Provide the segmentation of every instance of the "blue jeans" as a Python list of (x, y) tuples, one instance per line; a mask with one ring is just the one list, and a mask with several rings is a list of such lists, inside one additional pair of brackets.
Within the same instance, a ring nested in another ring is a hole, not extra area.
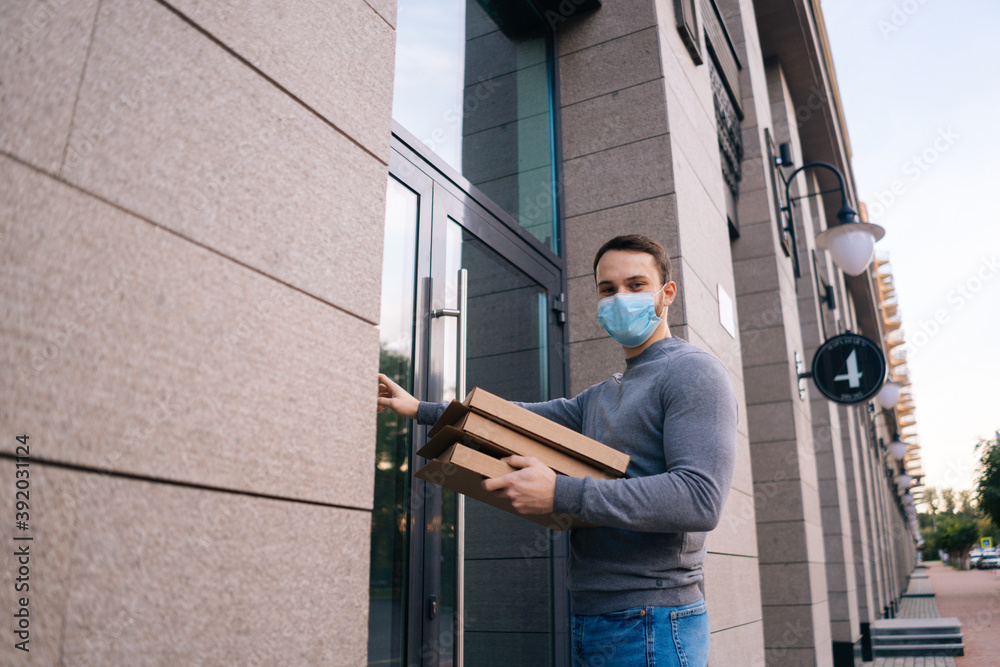
[(685, 667), (704, 667), (708, 661), (710, 636), (705, 600), (701, 600), (692, 604), (675, 607), (644, 606), (606, 614), (590, 616), (572, 615), (572, 658), (574, 667)]

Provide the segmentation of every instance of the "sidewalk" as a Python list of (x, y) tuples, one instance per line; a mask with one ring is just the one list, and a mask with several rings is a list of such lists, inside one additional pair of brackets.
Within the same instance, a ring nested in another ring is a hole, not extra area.
[(995, 667), (1000, 664), (1000, 570), (976, 570), (962, 571), (952, 569), (938, 562), (927, 563), (930, 582), (935, 592), (937, 605), (941, 616), (954, 616), (961, 620), (965, 655), (954, 659), (956, 667)]
[[(911, 578), (906, 593), (910, 595), (923, 595), (927, 597), (903, 597), (900, 601), (897, 618), (941, 618), (942, 614), (938, 606), (935, 592), (937, 588), (934, 584), (930, 574), (931, 566), (926, 569), (921, 568), (914, 571), (928, 574), (928, 578)], [(907, 656), (905, 657), (876, 657), (874, 661), (862, 663), (866, 667), (960, 667), (956, 661), (962, 659), (944, 656)]]
[(961, 621), (965, 655), (957, 657), (883, 657), (864, 663), (865, 667), (995, 667), (1000, 664), (1000, 570), (979, 570), (961, 571), (952, 569), (937, 561), (926, 563), (926, 569), (916, 570), (927, 573), (928, 579), (916, 578), (911, 579), (907, 594), (934, 595), (925, 597), (902, 597), (897, 618), (927, 618), (956, 617)]

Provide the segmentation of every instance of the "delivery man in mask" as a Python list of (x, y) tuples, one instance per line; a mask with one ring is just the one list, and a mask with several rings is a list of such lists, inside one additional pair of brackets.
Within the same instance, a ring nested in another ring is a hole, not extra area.
[[(625, 479), (607, 480), (559, 475), (533, 457), (511, 456), (503, 459), (518, 471), (483, 482), (485, 489), (509, 500), (521, 514), (568, 512), (597, 527), (571, 530), (570, 579), (573, 665), (706, 665), (709, 651), (709, 629), (702, 585), (706, 534), (717, 525), (732, 482), (736, 446), (737, 402), (726, 367), (708, 352), (670, 334), (666, 311), (677, 295), (668, 257), (658, 242), (639, 234), (612, 238), (595, 254), (594, 271), (599, 300), (597, 320), (624, 349), (626, 369), (568, 399), (517, 404), (631, 456)], [(389, 408), (422, 424), (434, 424), (448, 403), (420, 402), (386, 377), (379, 374), (379, 410)]]

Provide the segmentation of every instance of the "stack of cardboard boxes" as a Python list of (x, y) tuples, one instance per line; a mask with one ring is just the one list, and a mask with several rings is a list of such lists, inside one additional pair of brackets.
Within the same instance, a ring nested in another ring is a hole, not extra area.
[(419, 478), (440, 485), (549, 528), (560, 530), (588, 526), (574, 515), (558, 513), (539, 515), (518, 514), (508, 499), (497, 497), (482, 488), (482, 479), (502, 476), (516, 469), (499, 459), (512, 454), (536, 458), (559, 474), (582, 478), (588, 475), (596, 479), (614, 479), (623, 477), (630, 458), (621, 452), (476, 387), (462, 402), (453, 401), (429, 431), (430, 440), (417, 454), (431, 460), (415, 474)]

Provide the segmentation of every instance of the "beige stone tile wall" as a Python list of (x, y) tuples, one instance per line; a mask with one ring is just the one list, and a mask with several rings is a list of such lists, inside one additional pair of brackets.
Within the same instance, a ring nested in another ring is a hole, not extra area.
[[(372, 485), (380, 261), (390, 128), (395, 2), (260, 3), (250, 12), (222, 3), (103, 0), (99, 2), (5, 3), (0, 16), (0, 79), (4, 80), (0, 130), (0, 301), (3, 305), (0, 388), (0, 452), (13, 454), (15, 432), (30, 434), (37, 591), (33, 657), (76, 664), (176, 664), (200, 655), (206, 662), (359, 664), (366, 658), (369, 529)], [(11, 475), (0, 478), (5, 513), (13, 498)], [(6, 608), (11, 608), (8, 561), (2, 575)]]
[[(743, 663), (747, 656), (763, 656), (757, 551), (756, 514), (751, 463), (747, 382), (739, 339), (724, 329), (721, 320), (719, 289), (725, 291), (735, 304), (740, 287), (732, 256), (725, 210), (725, 185), (722, 175), (714, 104), (708, 67), (694, 63), (678, 32), (673, 2), (657, 1), (656, 6), (676, 205), (679, 280), (683, 337), (708, 350), (728, 367), (739, 401), (737, 469), (725, 512), (717, 528), (708, 538), (709, 557), (706, 563), (706, 594), (710, 607), (717, 610), (725, 595), (726, 611), (713, 618), (713, 643), (712, 664), (724, 664), (733, 651), (732, 641), (743, 641)], [(751, 15), (738, 13), (729, 18), (730, 23), (754, 22)], [(734, 318), (738, 332), (743, 325), (743, 312), (737, 306)]]
[(83, 70), (97, 12), (98, 0), (89, 0), (72, 3), (41, 3), (5, 2), (0, 20), (0, 80), (3, 84), (0, 94), (0, 149), (42, 169), (56, 173), (63, 158), (72, 121), (74, 102)]
[[(622, 349), (596, 322), (596, 289), (593, 277), (593, 256), (603, 243), (619, 233), (644, 233), (661, 242), (672, 258), (677, 258), (676, 213), (661, 68), (657, 53), (656, 17), (651, 2), (606, 2), (602, 8), (559, 26), (560, 120), (563, 153), (562, 174), (564, 225), (568, 286), (568, 320), (570, 343), (570, 392), (574, 394), (624, 368)], [(681, 322), (671, 307), (667, 322), (672, 325)]]
[(844, 450), (845, 466), (848, 482), (847, 486), (849, 510), (852, 534), (851, 556), (854, 569), (857, 589), (859, 623), (869, 623), (877, 619), (873, 595), (873, 578), (872, 565), (867, 555), (869, 542), (871, 538), (865, 513), (864, 483), (862, 476), (862, 464), (859, 448), (865, 445), (856, 438), (854, 410), (843, 406), (837, 406), (842, 426), (841, 433)]
[[(379, 293), (380, 267), (369, 258), (380, 256), (384, 212), (385, 160), (364, 149), (330, 119), (318, 115), (187, 22), (157, 2), (103, 1), (80, 91), (66, 158), (59, 175), (69, 182), (227, 256), (375, 324), (378, 318), (377, 300), (365, 296)], [(384, 129), (390, 125), (388, 99), (373, 101), (372, 124)], [(392, 59), (392, 30), (378, 17), (390, 45), (379, 57)], [(315, 85), (337, 85), (316, 75)], [(381, 85), (391, 83), (391, 69)], [(120, 101), (134, 98), (131, 106)]]
[[(828, 593), (833, 640), (853, 644), (860, 639), (857, 606), (857, 586), (854, 566), (844, 567), (853, 560), (852, 536), (847, 487), (848, 482), (842, 445), (841, 424), (834, 404), (821, 394), (813, 383), (809, 383), (809, 399), (813, 418), (811, 438), (816, 452), (816, 467), (821, 504)], [(801, 201), (796, 208), (795, 220), (798, 242), (801, 248), (801, 276), (797, 281), (797, 299), (803, 343), (803, 360), (808, 364), (825, 337), (839, 333), (836, 321), (827, 322), (828, 308), (818, 300), (816, 286), (820, 284), (812, 257), (816, 254), (814, 237), (824, 227), (824, 210), (817, 198)], [(773, 101), (771, 110), (779, 140), (791, 140), (794, 156), (800, 151), (797, 135), (789, 130), (795, 114), (780, 67), (774, 66), (770, 72), (772, 93), (779, 95), (784, 104)], [(807, 172), (797, 179), (801, 192), (818, 192), (822, 190), (814, 172)], [(824, 336), (819, 318), (829, 325)]]
[[(368, 560), (356, 557), (356, 544), (367, 544), (369, 519), (366, 512), (73, 470), (35, 463), (31, 465), (32, 529), (29, 604), (32, 614), (30, 653), (23, 661), (4, 646), (4, 665), (81, 664), (110, 665), (163, 664), (360, 664), (366, 652)], [(9, 562), (6, 557), (0, 602), (6, 610), (15, 609)], [(6, 516), (14, 515), (12, 484), (4, 475), (0, 508)], [(0, 528), (5, 544), (13, 544), (9, 520)], [(33, 452), (44, 447), (41, 437), (32, 437)]]
[[(735, 301), (736, 293), (724, 216), (720, 212), (723, 199), (713, 104), (706, 69), (697, 70), (678, 40), (671, 3), (608, 0), (601, 9), (562, 27), (559, 35), (565, 226), (568, 270), (571, 390), (575, 393), (623, 368), (621, 349), (597, 324), (592, 258), (601, 243), (620, 233), (644, 233), (662, 242), (673, 262), (673, 278), (681, 289), (667, 316), (673, 334), (711, 351), (730, 368), (740, 405), (738, 469), (720, 527), (710, 535), (706, 582), (713, 627), (713, 665), (735, 652), (734, 641), (762, 649), (759, 596), (756, 578), (756, 538), (742, 372), (738, 343), (720, 325), (717, 287), (720, 283)], [(737, 575), (743, 595), (726, 597)]]
[[(804, 333), (791, 261), (781, 249), (772, 189), (782, 185), (774, 181), (764, 148), (764, 128), (776, 128), (788, 119), (790, 102), (761, 62), (754, 28), (733, 38), (749, 65), (741, 79), (744, 97), (744, 174), (738, 206), (741, 236), (733, 245), (738, 307), (741, 312), (741, 335), (755, 493), (766, 665), (830, 664), (832, 656), (818, 463), (814, 445), (811, 405), (799, 399), (794, 356), (796, 352), (805, 360), (808, 335)], [(744, 3), (722, 2), (724, 16), (741, 11)]]

